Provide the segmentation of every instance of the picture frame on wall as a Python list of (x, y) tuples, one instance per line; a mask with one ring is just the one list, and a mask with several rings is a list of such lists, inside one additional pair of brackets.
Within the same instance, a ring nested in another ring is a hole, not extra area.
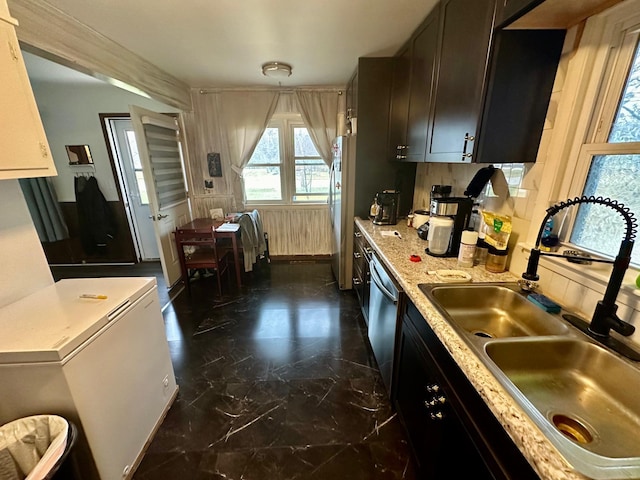
[(75, 166), (76, 165), (92, 165), (93, 161), (91, 153), (88, 145), (65, 145), (65, 147), (69, 161), (69, 165)]
[(207, 162), (208, 172), (210, 177), (222, 177), (221, 161), (220, 154), (221, 153), (213, 152), (207, 154)]

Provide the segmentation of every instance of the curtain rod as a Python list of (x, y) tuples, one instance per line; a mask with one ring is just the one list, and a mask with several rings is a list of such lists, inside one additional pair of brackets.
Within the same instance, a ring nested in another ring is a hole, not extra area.
[(305, 87), (283, 88), (256, 87), (252, 88), (246, 87), (231, 87), (229, 88), (215, 88), (207, 89), (203, 88), (198, 90), (198, 93), (203, 95), (228, 91), (229, 92), (242, 92), (271, 91), (277, 91), (281, 93), (294, 93), (297, 91), (335, 92), (339, 95), (342, 95), (346, 87), (321, 87), (317, 88), (313, 87)]

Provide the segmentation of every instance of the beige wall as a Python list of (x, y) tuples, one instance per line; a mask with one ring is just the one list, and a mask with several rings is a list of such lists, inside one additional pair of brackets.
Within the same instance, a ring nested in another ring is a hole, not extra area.
[(0, 204), (4, 207), (0, 208), (0, 265), (2, 265), (2, 274), (0, 278), (0, 307), (4, 306), (25, 297), (46, 286), (53, 284), (53, 279), (40, 242), (23, 196), (18, 180), (0, 180)]

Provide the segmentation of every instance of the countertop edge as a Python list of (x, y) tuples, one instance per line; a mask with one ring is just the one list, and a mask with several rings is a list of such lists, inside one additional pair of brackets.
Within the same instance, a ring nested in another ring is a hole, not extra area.
[[(456, 258), (448, 259), (429, 257), (424, 252), (425, 242), (418, 238), (415, 230), (402, 224), (385, 226), (377, 226), (368, 221), (356, 217), (355, 222), (380, 259), (393, 275), (412, 302), (423, 316), (452, 357), (518, 448), (540, 477), (544, 479), (584, 480), (589, 478), (574, 470), (509, 394), (505, 390), (464, 341), (427, 298), (418, 287), (418, 283), (435, 283), (435, 278), (425, 272), (443, 268), (456, 268)], [(472, 275), (473, 281), (490, 282), (512, 282), (517, 279), (509, 273), (495, 274), (487, 272), (481, 267), (463, 269)], [(409, 260), (409, 255), (420, 255), (422, 262), (414, 263)], [(382, 236), (382, 231), (397, 231), (401, 236)]]

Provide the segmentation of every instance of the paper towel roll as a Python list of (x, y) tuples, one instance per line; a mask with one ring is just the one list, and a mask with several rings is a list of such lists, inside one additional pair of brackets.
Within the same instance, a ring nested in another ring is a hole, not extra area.
[(356, 117), (352, 117), (350, 121), (351, 125), (351, 135), (356, 135), (357, 133), (357, 119)]
[(336, 136), (343, 136), (347, 135), (346, 120), (346, 116), (344, 112), (340, 112), (337, 114), (336, 129)]

